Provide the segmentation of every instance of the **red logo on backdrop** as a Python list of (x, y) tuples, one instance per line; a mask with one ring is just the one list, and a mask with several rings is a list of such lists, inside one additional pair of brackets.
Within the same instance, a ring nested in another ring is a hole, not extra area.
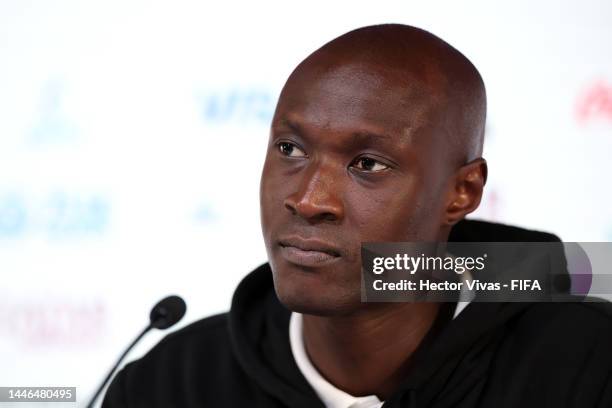
[(24, 299), (20, 301), (8, 301), (4, 299), (0, 304), (0, 337), (12, 337), (22, 346), (28, 348), (50, 347), (61, 348), (71, 348), (75, 346), (85, 347), (94, 345), (103, 336), (106, 319), (105, 305), (99, 300), (36, 299)]
[(586, 88), (584, 92), (579, 96), (576, 107), (576, 118), (579, 123), (586, 123), (595, 120), (603, 119), (608, 121), (612, 121), (612, 85), (603, 80), (598, 80)]

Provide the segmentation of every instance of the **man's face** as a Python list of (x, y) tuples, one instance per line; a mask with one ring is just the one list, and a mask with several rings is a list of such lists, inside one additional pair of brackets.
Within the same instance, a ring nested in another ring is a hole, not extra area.
[(449, 170), (443, 163), (436, 136), (435, 109), (424, 87), (400, 81), (397, 74), (361, 63), (340, 65), (330, 69), (302, 68), (291, 76), (281, 94), (273, 120), (270, 138), (260, 186), (262, 229), (278, 297), (289, 309), (304, 313), (327, 315), (352, 313), (362, 307), (360, 290), (361, 280), (360, 246), (362, 242), (389, 241), (437, 241), (444, 212), (444, 193), (448, 185)]

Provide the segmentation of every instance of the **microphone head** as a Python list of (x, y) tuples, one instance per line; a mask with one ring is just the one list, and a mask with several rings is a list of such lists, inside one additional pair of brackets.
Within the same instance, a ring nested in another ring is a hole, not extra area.
[(166, 329), (172, 326), (182, 319), (186, 311), (186, 304), (182, 298), (176, 295), (172, 295), (165, 298), (158, 302), (153, 308), (150, 313), (150, 326), (159, 329)]

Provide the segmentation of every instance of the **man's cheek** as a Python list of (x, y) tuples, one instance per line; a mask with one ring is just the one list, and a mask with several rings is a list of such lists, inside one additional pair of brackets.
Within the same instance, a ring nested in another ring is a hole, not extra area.
[(283, 207), (284, 200), (289, 194), (288, 188), (292, 185), (291, 180), (284, 177), (267, 177), (266, 180), (262, 180), (260, 195), (261, 205), (271, 210), (276, 210)]

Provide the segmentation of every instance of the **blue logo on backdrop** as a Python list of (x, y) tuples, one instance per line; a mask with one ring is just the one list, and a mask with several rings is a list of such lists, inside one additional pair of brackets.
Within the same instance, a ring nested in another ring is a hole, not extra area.
[(213, 222), (217, 220), (218, 216), (217, 212), (208, 204), (205, 203), (198, 206), (194, 214), (194, 219), (197, 224), (208, 224)]
[(24, 232), (26, 223), (26, 210), (22, 199), (15, 195), (7, 195), (0, 198), (0, 237), (15, 237), (20, 235)]
[(41, 88), (41, 96), (38, 117), (31, 130), (29, 136), (29, 142), (34, 145), (38, 146), (42, 145), (61, 144), (74, 141), (76, 139), (77, 131), (74, 125), (65, 114), (63, 110), (63, 99), (65, 92), (65, 86), (63, 81), (55, 79), (56, 80), (50, 80)]
[(268, 126), (271, 120), (275, 106), (275, 101), (271, 92), (263, 89), (248, 89), (236, 88), (223, 91), (212, 92), (201, 95), (198, 97), (202, 105), (202, 111), (203, 117), (206, 122), (218, 124), (232, 123), (241, 124), (256, 124)]
[(59, 191), (47, 195), (40, 199), (27, 199), (22, 195), (14, 193), (0, 194), (0, 238), (18, 238), (28, 235), (45, 234), (49, 239), (72, 238), (103, 234), (109, 222), (110, 206), (106, 199), (97, 195), (84, 196)]

